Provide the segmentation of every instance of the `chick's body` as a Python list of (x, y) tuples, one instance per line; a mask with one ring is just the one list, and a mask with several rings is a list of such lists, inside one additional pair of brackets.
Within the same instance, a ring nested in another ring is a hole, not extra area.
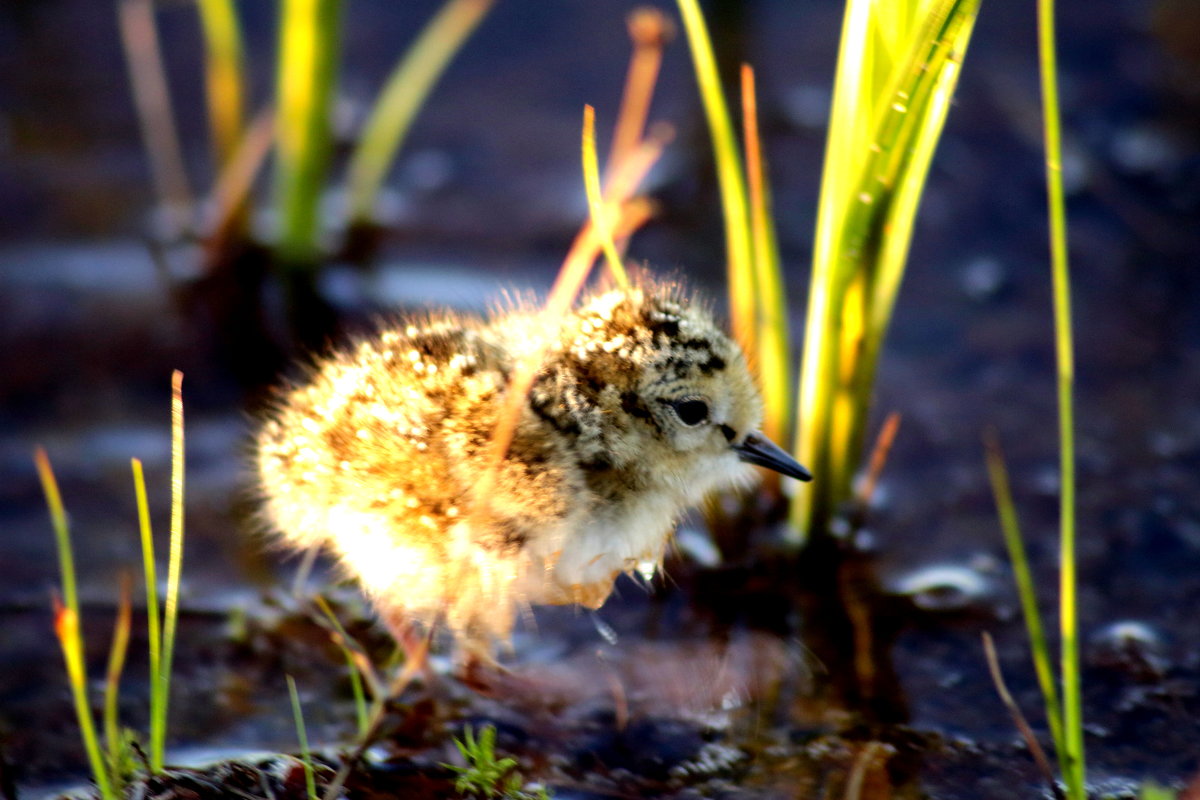
[[(431, 625), (443, 620), (468, 651), (487, 656), (494, 641), (507, 639), (519, 608), (525, 604), (602, 604), (619, 573), (660, 560), (677, 514), (714, 488), (752, 480), (751, 461), (806, 478), (802, 467), (754, 433), (761, 420), (761, 402), (739, 348), (675, 287), (648, 285), (590, 296), (566, 319), (550, 320), (532, 311), (509, 311), (484, 320), (446, 317), (383, 332), (316, 365), (309, 382), (288, 392), (257, 438), (257, 462), (265, 515), (285, 541), (299, 547), (327, 545), (358, 580), (395, 631), (412, 621)], [(542, 359), (504, 460), (496, 465), (490, 445), (514, 370), (523, 358), (540, 352)]]

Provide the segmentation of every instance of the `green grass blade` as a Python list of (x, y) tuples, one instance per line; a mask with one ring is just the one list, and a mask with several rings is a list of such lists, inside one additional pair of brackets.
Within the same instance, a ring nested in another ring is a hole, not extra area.
[(294, 679), (289, 673), (286, 677), (292, 709), (294, 722), (301, 751), (301, 758), (305, 775), (306, 793), (309, 800), (317, 800), (314, 769), (310, 753), (303, 714)]
[(243, 132), (245, 97), (244, 55), (241, 29), (232, 0), (197, 0), (206, 53), (206, 86), (210, 125), (217, 171), (222, 170), (229, 162), (238, 148)]
[(1060, 604), (1061, 668), (1063, 687), (1063, 721), (1065, 745), (1061, 766), (1069, 797), (1081, 800), (1087, 795), (1083, 727), (1081, 675), (1076, 597), (1076, 489), (1073, 400), (1074, 364), (1065, 200), (1062, 178), (1062, 151), (1060, 109), (1058, 100), (1054, 8), (1053, 0), (1038, 0), (1038, 43), (1046, 154), (1046, 176), (1053, 285), (1060, 447), (1061, 498), (1060, 517)]
[(1056, 686), (1048, 642), (1039, 612), (1034, 581), (1023, 542), (1005, 463), (998, 442), (994, 436), (988, 435), (986, 442), (986, 465), (1005, 542), (1009, 555), (1031, 649), (1032, 659), (1056, 753), (1063, 754), (1065, 745), (1062, 708)]
[(332, 145), (331, 108), (336, 68), (337, 45), (340, 34), (341, 0), (284, 0), (282, 5), (277, 80), (276, 166), (274, 179), (275, 207), (279, 226), (276, 248), (278, 261), (291, 268), (312, 268), (319, 259), (319, 203), (326, 179)]
[(58, 552), (63, 598), (61, 603), (55, 598), (55, 632), (62, 650), (81, 736), (95, 781), (104, 800), (114, 800), (117, 796), (105, 763), (87, 694), (87, 681), (83, 642), (79, 624), (79, 608), (73, 552), (67, 518), (56, 479), (45, 451), (40, 447), (35, 450), (35, 463), (48, 507)]
[(371, 113), (351, 161), (348, 179), (349, 211), (351, 224), (366, 224), (372, 222), (377, 195), (416, 115), (453, 56), (477, 27), (495, 0), (449, 0), (429, 23), (393, 71)]
[(763, 392), (765, 413), (763, 431), (770, 440), (778, 442), (787, 440), (792, 403), (790, 338), (781, 264), (773, 216), (766, 161), (759, 133), (757, 114), (757, 97), (753, 69), (743, 63), (741, 73), (746, 174), (749, 199), (749, 221), (753, 245), (753, 266), (755, 293), (755, 326), (758, 345), (757, 364)]
[(172, 376), (172, 475), (171, 514), (167, 585), (164, 603), (160, 668), (157, 676), (160, 720), (155, 728), (158, 737), (151, 740), (151, 769), (162, 770), (165, 756), (165, 738), (178, 615), (178, 604), (181, 580), (184, 536), (184, 415), (182, 392), (182, 373), (176, 370)]
[(753, 263), (753, 245), (750, 227), (747, 194), (741, 157), (717, 68), (709, 34), (697, 0), (677, 0), (689, 45), (697, 81), (711, 136), (715, 163), (720, 188), (726, 237), (728, 281), (731, 304), (732, 327), (736, 339), (749, 355), (757, 352), (755, 324), (755, 293)]
[(630, 284), (614, 242), (612, 219), (605, 206), (601, 185), (595, 139), (595, 112), (593, 106), (585, 105), (583, 117), (582, 140), (582, 161), (585, 189), (589, 207), (591, 222), (599, 237), (609, 270), (618, 286), (625, 288)]
[(155, 743), (165, 741), (166, 708), (159, 678), (161, 671), (161, 618), (159, 608), (155, 553), (143, 467), (141, 461), (135, 458), (131, 463), (139, 523), (145, 585), (150, 684), (150, 712), (149, 716), (150, 734), (150, 759), (151, 769), (156, 772), (162, 769), (162, 749), (155, 747)]

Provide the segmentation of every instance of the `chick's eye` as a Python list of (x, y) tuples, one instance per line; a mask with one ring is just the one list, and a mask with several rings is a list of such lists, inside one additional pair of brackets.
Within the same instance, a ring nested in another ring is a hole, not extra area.
[(695, 426), (707, 421), (709, 416), (709, 408), (706, 402), (701, 399), (691, 398), (682, 400), (672, 401), (669, 404), (680, 421), (687, 426)]

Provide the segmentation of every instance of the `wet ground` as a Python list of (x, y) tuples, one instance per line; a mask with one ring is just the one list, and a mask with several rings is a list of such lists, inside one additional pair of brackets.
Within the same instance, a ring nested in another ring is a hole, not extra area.
[[(486, 700), (448, 683), (406, 693), (394, 713), (394, 730), (352, 787), (365, 794), (450, 791), (451, 734), (466, 724), (497, 724), (500, 748), (561, 797), (842, 796), (856, 780), (864, 797), (1034, 797), (1045, 791), (986, 674), (979, 633), (994, 634), (1011, 688), (1040, 731), (1037, 692), (982, 463), (981, 431), (994, 425), (1006, 447), (1018, 502), (1047, 607), (1054, 598), (1057, 466), (1051, 318), (1039, 150), (1032, 4), (986, 4), (933, 172), (879, 380), (877, 410), (903, 414), (902, 428), (866, 526), (836, 571), (779, 557), (766, 529), (718, 566), (693, 521), (664, 583), (649, 591), (630, 582), (597, 615), (542, 609), (516, 640), (512, 680)], [(0, 6), (0, 454), (0, 776), (31, 797), (83, 782), (85, 772), (48, 611), (57, 562), (30, 455), (38, 442), (50, 452), (73, 520), (91, 658), (101, 670), (121, 569), (140, 569), (128, 458), (145, 461), (159, 532), (167, 527), (170, 370), (183, 369), (188, 410), (188, 546), (169, 760), (183, 764), (297, 749), (283, 675), (297, 678), (313, 743), (330, 757), (353, 736), (353, 714), (342, 656), (286, 591), (293, 569), (249, 534), (242, 455), (252, 402), (211, 319), (176, 302), (143, 243), (152, 199), (110, 8), (82, 0), (53, 0)], [(1147, 779), (1181, 787), (1200, 765), (1200, 323), (1200, 35), (1188, 0), (1099, 4), (1063, 0), (1060, 22), (1077, 338), (1080, 566), (1089, 770), (1097, 794), (1127, 795)], [(342, 308), (479, 307), (504, 287), (545, 289), (585, 210), (576, 163), (580, 107), (595, 104), (603, 126), (614, 116), (627, 54), (623, 17), (630, 4), (500, 4), (433, 96), (394, 175), (395, 230), (374, 269), (328, 271), (322, 290)], [(827, 2), (723, 5), (725, 59), (757, 65), (795, 331), (801, 328), (824, 123), (840, 8)], [(673, 122), (681, 134), (653, 180), (664, 213), (634, 240), (631, 255), (719, 294), (722, 251), (708, 152), (683, 42), (669, 49), (653, 117)], [(344, 113), (358, 115), (404, 41), (435, 4), (357, 4), (348, 9)], [(192, 9), (171, 4), (160, 14), (193, 181), (208, 185)], [(123, 707), (128, 724), (145, 729), (143, 641), (135, 635)], [(248, 4), (259, 98), (269, 85), (269, 5)], [(382, 655), (387, 644), (348, 588), (333, 592), (354, 632)], [(276, 797), (299, 791), (293, 763), (276, 761), (267, 770)], [(868, 636), (869, 665), (847, 661), (847, 630)], [(226, 765), (226, 786), (264, 774)]]

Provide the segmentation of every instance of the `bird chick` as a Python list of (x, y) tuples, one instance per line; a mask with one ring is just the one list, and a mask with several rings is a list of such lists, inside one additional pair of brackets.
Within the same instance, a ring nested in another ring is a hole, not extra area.
[[(741, 350), (680, 287), (646, 282), (585, 297), (566, 319), (548, 320), (534, 309), (513, 309), (484, 320), (446, 315), (384, 331), (316, 364), (307, 382), (285, 391), (256, 439), (257, 469), (265, 519), (287, 543), (299, 548), (327, 546), (362, 586), (394, 634), (401, 636), (411, 623), (448, 626), (467, 656), (490, 660), (493, 644), (508, 640), (518, 610), (529, 604), (576, 604), (597, 609), (608, 597), (618, 574), (660, 562), (676, 518), (711, 490), (753, 482), (756, 464), (805, 481), (812, 477), (797, 461), (759, 434), (763, 406)], [(490, 447), (513, 372), (532, 353), (542, 357), (504, 458), (497, 462)]]

